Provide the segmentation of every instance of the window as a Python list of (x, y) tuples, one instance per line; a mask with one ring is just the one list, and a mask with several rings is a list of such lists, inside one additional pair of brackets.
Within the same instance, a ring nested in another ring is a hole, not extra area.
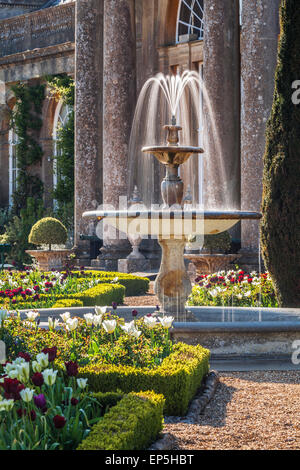
[(17, 188), (17, 184), (18, 172), (19, 172), (17, 162), (16, 147), (18, 143), (18, 137), (14, 130), (12, 128), (9, 132), (9, 205), (12, 206), (13, 202), (13, 195)]
[(195, 35), (194, 38), (201, 40), (203, 39), (204, 27), (203, 19), (204, 13), (203, 0), (181, 0), (179, 7), (178, 13), (177, 30), (177, 43), (181, 42), (181, 36), (186, 35)]
[(57, 106), (55, 115), (54, 120), (53, 132), (54, 148), (53, 174), (53, 183), (54, 189), (57, 185), (59, 174), (59, 170), (57, 167), (57, 161), (55, 157), (59, 157), (59, 144), (58, 146), (59, 138), (59, 130), (64, 127), (65, 127), (68, 122), (70, 115), (72, 111), (72, 107), (67, 105), (63, 104), (63, 102), (59, 102)]

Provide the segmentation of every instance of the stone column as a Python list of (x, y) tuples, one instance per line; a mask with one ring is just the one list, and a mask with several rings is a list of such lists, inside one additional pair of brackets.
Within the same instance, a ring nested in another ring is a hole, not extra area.
[[(132, 122), (136, 100), (136, 54), (134, 0), (104, 0), (104, 33), (103, 94), (104, 98), (103, 117), (103, 204), (113, 206), (116, 211), (119, 207), (119, 197), (127, 197), (128, 165), (128, 149)], [(104, 223), (104, 246), (102, 250), (102, 266), (109, 270), (117, 270), (118, 259), (126, 258), (130, 251), (130, 245), (127, 238), (120, 239), (118, 232), (115, 238), (113, 233)]]
[(99, 0), (76, 0), (76, 62), (75, 66), (76, 74), (75, 137), (75, 245), (79, 257), (89, 257), (89, 243), (80, 240), (80, 234), (92, 235), (94, 222), (82, 218), (82, 212), (95, 209), (102, 201), (102, 108), (103, 104), (102, 95), (103, 85), (102, 80), (103, 58), (103, 5)]
[[(242, 21), (241, 50), (242, 94), (241, 111), (241, 210), (260, 211), (262, 194), (263, 158), (265, 147), (265, 130), (267, 121), (270, 115), (273, 100), (274, 84), (279, 28), (279, 8), (280, 0), (243, 0)], [(259, 222), (244, 221), (242, 225), (242, 250), (256, 253), (256, 261), (259, 243)]]
[(204, 148), (205, 152), (204, 159), (204, 201), (206, 209), (240, 209), (240, 62), (239, 39), (239, 0), (206, 0), (204, 15), (205, 32), (204, 41), (204, 82), (206, 90), (204, 94)]

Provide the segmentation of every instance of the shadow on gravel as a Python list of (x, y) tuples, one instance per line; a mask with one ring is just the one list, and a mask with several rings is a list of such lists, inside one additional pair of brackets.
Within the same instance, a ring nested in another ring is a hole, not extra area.
[(238, 378), (241, 380), (252, 382), (261, 383), (272, 383), (291, 384), (300, 385), (300, 370), (293, 371), (289, 370), (287, 371), (258, 371), (236, 372), (222, 372), (220, 376), (227, 377)]
[(201, 426), (224, 427), (226, 424), (227, 409), (227, 405), (233, 400), (234, 394), (237, 390), (237, 388), (229, 386), (222, 382), (219, 382), (216, 392), (214, 396), (210, 402), (206, 407), (195, 424)]

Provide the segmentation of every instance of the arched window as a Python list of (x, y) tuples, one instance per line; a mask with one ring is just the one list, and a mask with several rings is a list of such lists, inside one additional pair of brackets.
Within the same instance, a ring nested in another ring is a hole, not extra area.
[(14, 130), (10, 128), (9, 135), (9, 205), (12, 206), (13, 202), (13, 195), (17, 188), (18, 169), (17, 160), (17, 156), (16, 147), (19, 141), (18, 137)]
[(179, 5), (177, 27), (177, 35), (176, 39), (177, 43), (181, 42), (182, 36), (190, 35), (191, 39), (195, 39), (203, 40), (204, 26), (203, 19), (204, 13), (204, 9), (203, 4), (204, 0), (181, 0)]
[(57, 165), (57, 158), (60, 154), (59, 143), (59, 133), (60, 129), (64, 128), (68, 122), (70, 115), (72, 111), (72, 107), (68, 105), (65, 105), (61, 100), (57, 106), (54, 118), (53, 132), (54, 148), (53, 174), (53, 185), (55, 189), (59, 178), (59, 169)]

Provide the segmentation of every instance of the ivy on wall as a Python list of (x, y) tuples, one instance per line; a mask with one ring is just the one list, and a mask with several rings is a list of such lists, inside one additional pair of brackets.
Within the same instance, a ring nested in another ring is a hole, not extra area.
[(53, 197), (56, 203), (54, 209), (56, 217), (60, 219), (67, 227), (72, 232), (74, 224), (74, 156), (75, 152), (74, 145), (75, 140), (74, 127), (75, 114), (74, 112), (75, 90), (75, 84), (72, 78), (63, 74), (64, 75), (48, 76), (46, 78), (51, 91), (58, 101), (62, 101), (64, 105), (69, 106), (69, 112), (67, 122), (57, 130), (56, 151), (54, 158), (56, 162), (57, 174), (57, 184), (53, 192)]
[(10, 243), (12, 248), (8, 261), (13, 262), (19, 267), (31, 261), (31, 258), (26, 254), (26, 250), (32, 247), (28, 242), (28, 237), (32, 225), (44, 215), (43, 190), (43, 184), (39, 176), (33, 173), (32, 167), (42, 161), (43, 153), (42, 149), (38, 141), (39, 136), (39, 132), (42, 126), (42, 109), (45, 96), (45, 85), (41, 84), (29, 84), (19, 83), (11, 87), (15, 97), (16, 103), (11, 114), (10, 126), (14, 131), (18, 138), (15, 147), (16, 162), (18, 173), (16, 184), (16, 189), (13, 195), (13, 205), (9, 214), (6, 218), (5, 228), (5, 232), (1, 237), (0, 241)]
[(38, 134), (42, 126), (42, 108), (45, 97), (45, 84), (39, 84), (32, 85), (19, 83), (11, 87), (16, 99), (16, 103), (12, 112), (10, 124), (14, 131), (18, 137), (18, 141), (16, 145), (16, 156), (18, 172), (17, 183), (17, 188), (13, 196), (13, 200), (12, 215), (19, 215), (22, 208), (26, 207), (28, 198), (31, 197), (38, 202), (43, 198), (43, 183), (38, 175), (33, 175), (28, 169), (42, 161), (43, 151), (38, 141)]

